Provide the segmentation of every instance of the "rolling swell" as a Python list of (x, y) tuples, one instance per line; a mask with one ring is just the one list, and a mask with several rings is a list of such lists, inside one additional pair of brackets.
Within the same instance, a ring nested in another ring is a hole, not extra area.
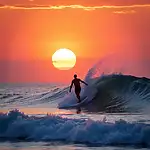
[(95, 80), (94, 84), (92, 85), (97, 91), (93, 98), (84, 109), (87, 111), (94, 112), (139, 112), (144, 111), (149, 109), (150, 99), (150, 79), (146, 78), (142, 78), (126, 75), (115, 74), (113, 75), (109, 75), (98, 78), (93, 79), (91, 80)]
[[(10, 87), (2, 89), (4, 90), (0, 92), (0, 106), (1, 108), (14, 107), (16, 107), (14, 108), (22, 106), (24, 107), (29, 106), (33, 106), (41, 104), (47, 104), (58, 100), (66, 95), (67, 91), (68, 91), (68, 87), (63, 87), (65, 86), (59, 87), (60, 86), (52, 88), (49, 85), (48, 88), (43, 85), (42, 84), (43, 90), (37, 86), (33, 87), (14, 87), (14, 89), (11, 89)], [(30, 88), (31, 88), (31, 90), (27, 90)]]

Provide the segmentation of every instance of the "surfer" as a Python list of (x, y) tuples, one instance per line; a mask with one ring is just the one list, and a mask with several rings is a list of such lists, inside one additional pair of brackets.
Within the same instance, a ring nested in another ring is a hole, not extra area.
[(70, 88), (70, 93), (73, 85), (74, 83), (75, 89), (75, 93), (78, 99), (78, 103), (82, 102), (81, 101), (80, 96), (81, 89), (80, 82), (84, 83), (85, 85), (89, 85), (80, 79), (76, 77), (78, 76), (76, 75), (75, 73), (74, 78), (72, 81)]

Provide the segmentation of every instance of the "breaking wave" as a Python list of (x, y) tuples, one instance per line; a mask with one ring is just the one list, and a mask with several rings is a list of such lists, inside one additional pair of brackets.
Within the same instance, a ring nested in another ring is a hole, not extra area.
[[(95, 112), (140, 112), (144, 111), (149, 110), (150, 98), (150, 80), (146, 78), (140, 78), (128, 75), (114, 74), (115, 75), (110, 75), (102, 76), (98, 78), (91, 79), (90, 83), (90, 87), (85, 87), (84, 92), (83, 90), (82, 97), (86, 95), (91, 98), (88, 99), (83, 107), (86, 111)], [(77, 99), (71, 95), (65, 98), (64, 99), (59, 105), (59, 107), (70, 105)]]
[[(88, 98), (87, 99), (82, 106), (84, 111), (93, 112), (138, 112), (149, 111), (150, 101), (150, 79), (143, 77), (142, 76), (142, 71), (145, 76), (149, 76), (149, 68), (144, 63), (142, 66), (141, 61), (135, 60), (134, 62), (132, 58), (128, 56), (128, 61), (123, 57), (119, 57), (115, 55), (111, 55), (113, 56), (107, 58), (107, 57), (101, 60), (90, 69), (87, 74), (85, 78), (86, 82), (88, 82), (89, 86), (83, 86), (82, 88), (81, 97), (82, 101), (86, 96)], [(69, 95), (68, 95), (62, 99), (62, 101), (58, 104), (58, 108), (64, 108), (70, 106), (75, 103), (77, 101), (76, 97), (73, 92)]]
[(146, 124), (138, 123), (130, 123), (123, 120), (116, 121), (115, 123), (107, 122), (106, 120), (102, 121), (94, 121), (90, 119), (70, 119), (59, 116), (49, 115), (42, 117), (29, 116), (22, 113), (17, 110), (14, 110), (7, 113), (0, 113), (0, 140), (3, 141), (53, 141), (53, 140), (69, 142), (78, 143), (105, 145), (126, 145), (145, 146), (150, 147), (150, 125)]

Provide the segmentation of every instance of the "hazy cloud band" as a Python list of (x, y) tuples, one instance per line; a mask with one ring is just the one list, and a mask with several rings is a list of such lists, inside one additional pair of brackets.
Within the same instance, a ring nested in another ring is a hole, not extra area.
[(0, 9), (17, 9), (20, 10), (18, 9), (22, 10), (20, 9), (33, 10), (55, 10), (70, 9), (81, 9), (89, 11), (101, 9), (123, 9), (132, 8), (130, 9), (137, 8), (149, 8), (150, 6), (150, 4), (144, 4), (140, 5), (134, 5), (118, 6), (112, 5), (108, 6), (104, 5), (100, 6), (92, 6), (76, 5), (58, 5), (60, 6), (54, 5), (0, 5)]

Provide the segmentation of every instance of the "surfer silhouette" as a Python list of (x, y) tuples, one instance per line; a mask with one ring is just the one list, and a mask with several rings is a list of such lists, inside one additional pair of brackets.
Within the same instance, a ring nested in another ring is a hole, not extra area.
[(72, 81), (70, 88), (70, 93), (71, 91), (73, 84), (75, 88), (75, 92), (77, 99), (78, 97), (78, 103), (82, 102), (81, 101), (80, 96), (81, 89), (80, 82), (84, 83), (85, 85), (89, 85), (87, 83), (78, 78), (77, 79), (77, 75), (75, 73), (74, 78)]

